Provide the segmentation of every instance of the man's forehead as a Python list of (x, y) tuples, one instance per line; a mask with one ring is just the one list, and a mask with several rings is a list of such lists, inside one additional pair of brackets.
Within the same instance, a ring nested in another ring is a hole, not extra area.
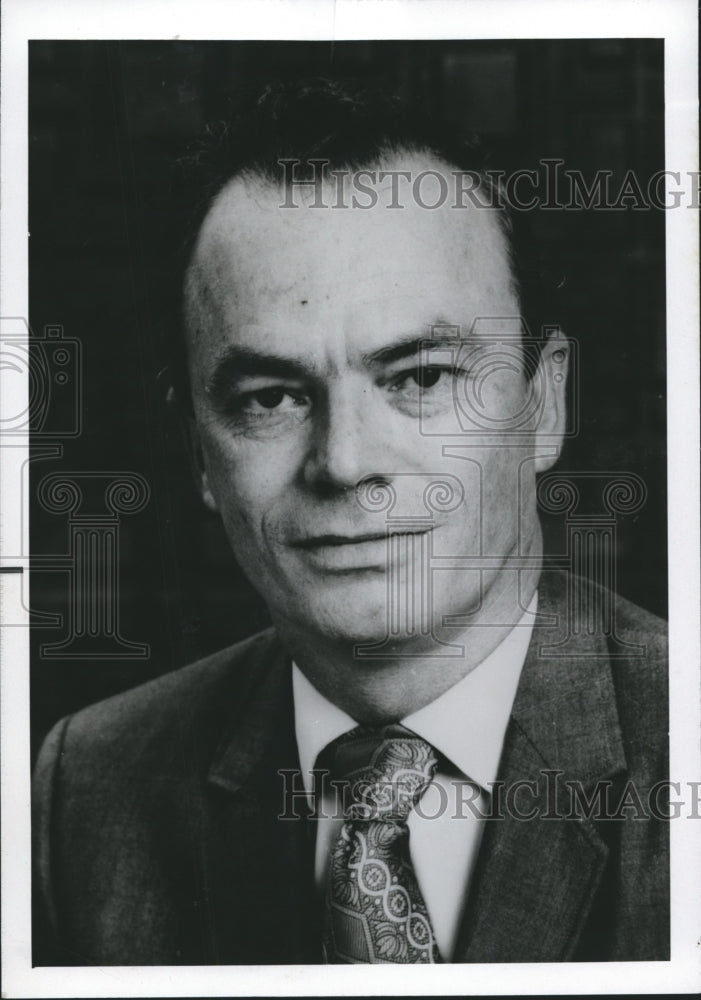
[(291, 188), (285, 186), (283, 166), (278, 179), (249, 172), (229, 180), (216, 197), (202, 225), (196, 243), (195, 258), (209, 265), (224, 253), (245, 257), (250, 251), (275, 253), (280, 244), (297, 239), (305, 241), (305, 247), (298, 247), (298, 264), (310, 243), (327, 242), (347, 253), (354, 244), (366, 254), (390, 249), (393, 243), (418, 242), (443, 246), (454, 260), (470, 253), (490, 258), (491, 267), (508, 266), (508, 248), (498, 216), (503, 209), (490, 207), (484, 200), (485, 195), (465, 197), (457, 169), (430, 153), (420, 151), (389, 155), (368, 167), (325, 169), (319, 175), (319, 184), (307, 176)]
[[(438, 312), (468, 329), (478, 315), (504, 315), (518, 310), (505, 238), (495, 208), (455, 207), (450, 202), (432, 211), (408, 198), (403, 209), (391, 208), (393, 197), (386, 178), (381, 182), (383, 198), (371, 209), (315, 207), (313, 196), (295, 207), (285, 207), (284, 188), (267, 179), (247, 175), (230, 181), (217, 197), (202, 228), (188, 277), (187, 307), (190, 336), (225, 341), (244, 324), (261, 328), (287, 326), (290, 338), (326, 324), (356, 330), (366, 326), (366, 339), (374, 341), (386, 328), (422, 331)], [(431, 168), (450, 174), (450, 166), (415, 153), (410, 159), (388, 159), (375, 170), (407, 170), (412, 176)]]

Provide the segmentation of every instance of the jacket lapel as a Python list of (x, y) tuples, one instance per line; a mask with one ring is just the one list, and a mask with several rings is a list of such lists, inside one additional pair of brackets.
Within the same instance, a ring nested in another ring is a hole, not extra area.
[[(295, 735), (290, 663), (273, 639), (261, 652), (253, 672), (257, 677), (241, 711), (241, 722), (225, 738), (209, 772), (203, 860), (212, 961), (218, 964), (264, 964), (314, 962), (320, 959), (319, 909), (315, 894), (313, 869), (314, 829), (303, 794), (285, 801), (285, 780), (280, 771), (300, 772)], [(293, 788), (302, 790), (301, 776), (297, 773)], [(279, 818), (286, 810), (290, 818)]]
[[(560, 961), (572, 958), (609, 856), (609, 849), (591, 819), (566, 818), (571, 810), (571, 796), (566, 782), (576, 782), (589, 796), (598, 780), (612, 778), (626, 767), (605, 637), (598, 635), (582, 635), (576, 658), (548, 657), (546, 649), (564, 638), (567, 626), (566, 579), (544, 573), (539, 588), (539, 618), (553, 623), (535, 627), (507, 731), (498, 781), (504, 786), (493, 790), (492, 813), (498, 818), (488, 819), (454, 958), (455, 962)], [(534, 818), (522, 818), (534, 810)]]

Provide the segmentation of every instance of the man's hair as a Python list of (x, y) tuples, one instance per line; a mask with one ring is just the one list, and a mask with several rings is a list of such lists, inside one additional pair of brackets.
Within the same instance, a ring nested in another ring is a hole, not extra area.
[(269, 86), (241, 112), (207, 125), (200, 137), (176, 163), (175, 214), (181, 225), (181, 237), (169, 243), (174, 256), (172, 272), (178, 292), (178, 311), (170, 347), (169, 380), (181, 402), (189, 406), (189, 380), (186, 360), (183, 297), (187, 271), (200, 228), (214, 201), (225, 185), (238, 176), (254, 176), (280, 185), (284, 175), (283, 161), (294, 161), (294, 179), (303, 180), (315, 176), (314, 161), (324, 161), (326, 171), (372, 168), (396, 153), (427, 153), (472, 176), (485, 204), (494, 205), (498, 222), (505, 237), (510, 266), (531, 345), (525, 351), (525, 366), (529, 377), (534, 372), (541, 343), (538, 333), (543, 319), (543, 285), (541, 269), (534, 266), (527, 244), (491, 175), (496, 174), (480, 141), (473, 135), (460, 134), (423, 113), (414, 103), (352, 81), (318, 78)]

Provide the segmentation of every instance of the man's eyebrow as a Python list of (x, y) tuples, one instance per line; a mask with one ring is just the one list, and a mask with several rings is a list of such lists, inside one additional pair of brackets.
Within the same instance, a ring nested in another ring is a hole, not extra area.
[[(368, 365), (387, 364), (413, 357), (418, 358), (422, 349), (426, 349), (434, 346), (438, 347), (463, 341), (457, 332), (453, 335), (444, 337), (433, 337), (427, 334), (419, 337), (413, 335), (363, 356), (364, 363)], [(445, 327), (453, 332), (459, 328), (453, 327)]]
[(268, 376), (282, 378), (302, 378), (310, 376), (312, 369), (304, 363), (272, 353), (259, 351), (236, 345), (230, 345), (217, 361), (212, 374), (208, 380), (206, 388), (207, 393), (215, 397), (224, 394), (237, 379), (248, 376)]
[[(266, 376), (280, 378), (307, 379), (314, 376), (316, 367), (288, 357), (237, 345), (229, 345), (217, 360), (213, 372), (207, 381), (206, 392), (215, 398), (224, 396), (236, 380), (249, 376)], [(418, 337), (412, 334), (405, 338), (362, 356), (363, 364), (368, 366), (389, 364), (408, 358), (418, 358), (422, 348), (460, 341), (459, 336), (435, 338), (428, 335)]]

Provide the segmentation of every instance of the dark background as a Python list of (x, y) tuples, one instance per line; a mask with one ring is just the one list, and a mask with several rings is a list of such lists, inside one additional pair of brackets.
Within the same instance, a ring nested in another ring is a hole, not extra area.
[[(62, 459), (35, 461), (32, 474), (31, 545), (34, 558), (67, 552), (67, 516), (48, 513), (34, 500), (38, 481), (49, 472), (130, 470), (141, 474), (151, 486), (151, 500), (140, 513), (122, 519), (120, 530), (120, 630), (125, 639), (148, 644), (151, 654), (142, 660), (47, 660), (40, 655), (41, 643), (60, 641), (66, 630), (35, 626), (32, 637), (32, 736), (35, 749), (54, 720), (79, 707), (168, 671), (257, 630), (268, 621), (261, 601), (237, 571), (218, 519), (203, 511), (190, 481), (180, 438), (163, 405), (163, 383), (157, 376), (166, 361), (167, 321), (159, 283), (165, 204), (171, 162), (207, 122), (270, 79), (333, 73), (363, 77), (420, 100), (429, 112), (481, 135), (500, 161), (515, 168), (535, 167), (541, 157), (559, 157), (590, 180), (598, 168), (614, 171), (613, 191), (631, 167), (643, 182), (664, 165), (663, 48), (658, 40), (577, 40), (573, 41), (385, 42), (30, 42), (30, 324), (36, 337), (48, 323), (62, 325), (65, 337), (80, 340), (82, 356), (81, 434), (65, 440)], [(528, 220), (539, 243), (566, 276), (564, 295), (568, 334), (579, 341), (580, 433), (567, 443), (559, 468), (563, 470), (619, 470), (642, 476), (649, 492), (641, 512), (619, 520), (617, 588), (622, 594), (658, 614), (666, 615), (666, 509), (664, 212), (663, 211), (536, 211)], [(68, 575), (36, 569), (32, 576), (31, 604), (34, 611), (67, 612)], [(563, 520), (548, 516), (545, 537), (556, 550), (561, 545)], [(583, 509), (599, 513), (601, 500), (594, 488), (583, 493)], [(65, 414), (49, 414), (59, 428)]]

